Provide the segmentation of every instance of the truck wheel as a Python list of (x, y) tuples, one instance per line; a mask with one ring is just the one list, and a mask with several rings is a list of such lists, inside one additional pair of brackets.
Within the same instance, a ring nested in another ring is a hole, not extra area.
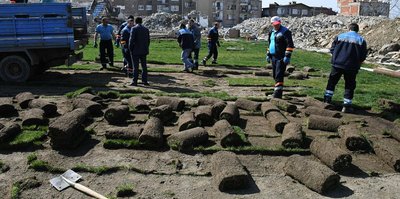
[(30, 65), (23, 57), (19, 56), (11, 55), (13, 56), (8, 56), (3, 59), (0, 63), (0, 77), (3, 81), (10, 82), (23, 82), (27, 80), (30, 77), (31, 69)]

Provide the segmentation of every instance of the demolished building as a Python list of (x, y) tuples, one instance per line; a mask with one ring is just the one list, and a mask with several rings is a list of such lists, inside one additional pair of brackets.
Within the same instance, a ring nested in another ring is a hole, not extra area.
[(338, 5), (340, 9), (340, 14), (346, 16), (384, 16), (389, 17), (390, 7), (390, 1), (388, 0), (338, 0)]

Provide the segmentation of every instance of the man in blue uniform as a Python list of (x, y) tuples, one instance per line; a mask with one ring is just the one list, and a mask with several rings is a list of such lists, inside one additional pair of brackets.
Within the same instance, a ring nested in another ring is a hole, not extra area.
[(150, 85), (148, 84), (147, 75), (147, 62), (146, 58), (149, 53), (150, 37), (149, 30), (145, 27), (142, 24), (142, 19), (141, 17), (137, 17), (135, 21), (136, 25), (136, 26), (132, 27), (129, 42), (129, 49), (131, 54), (133, 65), (133, 80), (131, 84), (133, 86), (137, 86), (139, 68), (139, 61), (141, 62), (142, 70), (142, 83), (145, 85)]
[(187, 29), (185, 24), (183, 23), (180, 25), (179, 34), (177, 41), (179, 45), (182, 49), (181, 58), (183, 62), (184, 66), (184, 71), (188, 72), (192, 72), (194, 65), (194, 64), (190, 62), (189, 57), (194, 47), (194, 37), (191, 31)]
[(284, 74), (287, 66), (290, 62), (291, 55), (294, 49), (294, 44), (292, 38), (292, 32), (285, 27), (281, 25), (281, 18), (277, 16), (271, 17), (271, 22), (273, 29), (269, 33), (268, 39), (269, 45), (269, 50), (267, 50), (267, 56), (266, 58), (268, 63), (272, 62), (273, 72), (273, 77), (275, 81), (275, 86), (273, 96), (275, 98), (282, 98), (284, 82)]
[(94, 47), (97, 48), (97, 38), (99, 34), (100, 36), (100, 58), (102, 66), (101, 70), (106, 68), (107, 61), (106, 58), (106, 52), (107, 50), (108, 59), (109, 57), (108, 62), (110, 66), (113, 66), (113, 61), (114, 55), (112, 39), (115, 39), (115, 35), (113, 31), (113, 27), (109, 24), (108, 23), (108, 19), (105, 17), (102, 18), (102, 23), (97, 26), (95, 31), (94, 40)]
[(212, 65), (213, 64), (217, 64), (218, 52), (217, 46), (220, 47), (219, 38), (218, 27), (219, 29), (219, 24), (220, 23), (216, 22), (214, 23), (214, 27), (209, 30), (207, 38), (208, 40), (208, 55), (205, 57), (204, 58), (202, 62), (205, 67), (207, 60), (211, 58), (212, 55), (213, 57)]
[[(122, 31), (128, 24), (129, 20), (132, 20), (134, 23), (134, 16), (130, 15), (127, 20), (127, 21), (121, 24), (119, 28), (116, 36), (116, 40), (115, 45), (118, 47), (124, 44), (121, 44), (122, 32)], [(125, 70), (125, 68), (128, 64), (128, 63), (125, 56), (123, 58), (124, 68)], [(124, 50), (122, 47), (122, 53), (124, 56)]]
[(121, 32), (121, 37), (120, 42), (122, 49), (124, 59), (124, 63), (125, 61), (127, 66), (125, 69), (127, 73), (128, 75), (129, 73), (129, 71), (132, 70), (133, 66), (131, 56), (131, 54), (129, 50), (129, 41), (131, 30), (131, 29), (134, 25), (134, 20), (135, 19), (131, 18), (126, 22), (128, 22)]
[[(193, 53), (193, 62), (194, 66), (193, 69), (196, 70), (198, 69), (199, 62), (198, 64), (199, 53), (201, 46), (201, 32), (199, 26), (195, 21), (194, 19), (190, 19), (188, 24), (188, 28), (192, 33), (194, 37), (194, 47), (192, 51)], [(189, 58), (190, 60), (192, 57), (192, 53), (190, 53)]]
[(367, 54), (367, 46), (366, 42), (363, 37), (358, 34), (359, 28), (358, 24), (352, 22), (349, 26), (349, 32), (343, 33), (337, 36), (333, 42), (330, 51), (332, 55), (331, 63), (332, 65), (331, 71), (324, 96), (324, 101), (327, 103), (331, 103), (332, 97), (334, 93), (335, 88), (342, 75), (344, 75), (345, 84), (345, 88), (342, 112), (349, 113), (353, 111), (352, 105), (352, 101), (354, 93), (356, 86), (356, 76), (359, 70), (362, 63), (366, 58)]

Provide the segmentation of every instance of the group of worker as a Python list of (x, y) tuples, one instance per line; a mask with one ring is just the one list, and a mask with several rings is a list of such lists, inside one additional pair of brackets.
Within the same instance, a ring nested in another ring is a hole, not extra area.
[[(342, 112), (353, 112), (352, 101), (356, 84), (356, 76), (361, 66), (367, 55), (367, 44), (363, 37), (358, 34), (359, 26), (355, 23), (350, 23), (348, 32), (340, 34), (333, 41), (330, 51), (332, 55), (331, 62), (332, 66), (328, 81), (324, 95), (324, 102), (331, 103), (335, 88), (342, 75), (344, 76), (345, 84), (345, 88)], [(290, 62), (292, 53), (294, 49), (294, 44), (291, 31), (282, 25), (282, 18), (275, 16), (270, 19), (272, 28), (268, 35), (268, 46), (266, 56), (267, 62), (272, 64), (273, 76), (275, 83), (273, 95), (274, 98), (282, 98), (284, 86), (284, 75), (287, 66)], [(133, 22), (133, 15), (128, 20), (121, 32), (121, 38), (120, 42), (122, 46), (124, 57), (124, 64), (129, 67), (133, 66), (134, 75), (132, 85), (136, 86), (138, 77), (138, 67), (139, 59), (142, 64), (142, 82), (147, 85), (147, 75), (146, 56), (149, 52), (148, 48), (150, 41), (148, 29), (141, 25), (142, 19), (136, 18), (136, 27)], [(199, 64), (198, 60), (201, 43), (201, 35), (199, 27), (192, 18), (187, 25), (183, 23), (180, 25), (177, 42), (182, 49), (181, 56), (185, 72), (191, 72), (198, 69)], [(105, 65), (105, 53), (104, 48), (108, 50), (110, 64), (112, 67), (113, 59), (111, 35), (106, 37), (101, 33), (104, 31), (113, 31), (111, 26), (103, 19), (103, 23), (96, 27), (95, 42), (96, 46), (97, 34), (101, 34), (100, 49), (100, 54), (103, 68)], [(207, 60), (213, 57), (212, 64), (217, 64), (219, 41), (219, 35), (218, 30), (220, 25), (217, 21), (207, 34), (208, 44), (208, 55), (202, 60), (202, 64), (206, 65)]]

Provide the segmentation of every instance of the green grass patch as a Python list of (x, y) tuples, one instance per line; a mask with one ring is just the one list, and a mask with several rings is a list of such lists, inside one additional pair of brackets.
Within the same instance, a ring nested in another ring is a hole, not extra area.
[(78, 96), (83, 93), (91, 93), (92, 95), (93, 91), (91, 87), (84, 87), (80, 89), (78, 89), (78, 90), (66, 93), (65, 96), (68, 98), (73, 98)]
[(0, 145), (0, 148), (11, 149), (20, 149), (31, 146), (35, 147), (39, 147), (43, 144), (43, 140), (46, 138), (46, 134), (48, 127), (46, 126), (30, 126), (26, 127), (24, 126), (21, 133), (19, 134), (9, 142), (4, 144)]
[(118, 186), (116, 192), (117, 190), (117, 197), (125, 197), (134, 196), (136, 194), (133, 189), (134, 189), (134, 185), (129, 183), (126, 183)]
[(209, 87), (213, 87), (217, 85), (216, 81), (212, 79), (206, 79), (208, 80), (203, 80), (202, 84), (204, 85), (202, 86)]
[(182, 69), (177, 68), (161, 67), (148, 67), (148, 72), (152, 72), (167, 73), (178, 73), (182, 72)]
[(242, 141), (245, 145), (250, 145), (250, 143), (247, 138), (245, 131), (238, 126), (233, 126), (234, 132), (239, 135)]
[(66, 171), (66, 169), (56, 167), (52, 166), (47, 162), (42, 160), (40, 160), (36, 159), (38, 160), (34, 160), (30, 163), (28, 168), (32, 169), (36, 171), (46, 172), (55, 173), (62, 173)]
[(96, 94), (100, 97), (106, 99), (118, 99), (120, 95), (120, 93), (116, 91), (100, 91)]
[(135, 149), (143, 147), (144, 144), (139, 142), (138, 140), (134, 139), (129, 140), (117, 139), (106, 139), (103, 144), (103, 147), (107, 149), (117, 149), (124, 148), (131, 149)]
[(83, 164), (79, 164), (75, 166), (71, 169), (77, 172), (85, 172), (94, 173), (98, 175), (102, 175), (103, 174), (115, 172), (120, 170), (124, 168), (122, 168), (117, 166), (113, 167), (101, 166), (90, 166)]
[(11, 190), (11, 199), (19, 199), (20, 197), (20, 195), (22, 191), (20, 182), (16, 182), (14, 183), (13, 184)]

